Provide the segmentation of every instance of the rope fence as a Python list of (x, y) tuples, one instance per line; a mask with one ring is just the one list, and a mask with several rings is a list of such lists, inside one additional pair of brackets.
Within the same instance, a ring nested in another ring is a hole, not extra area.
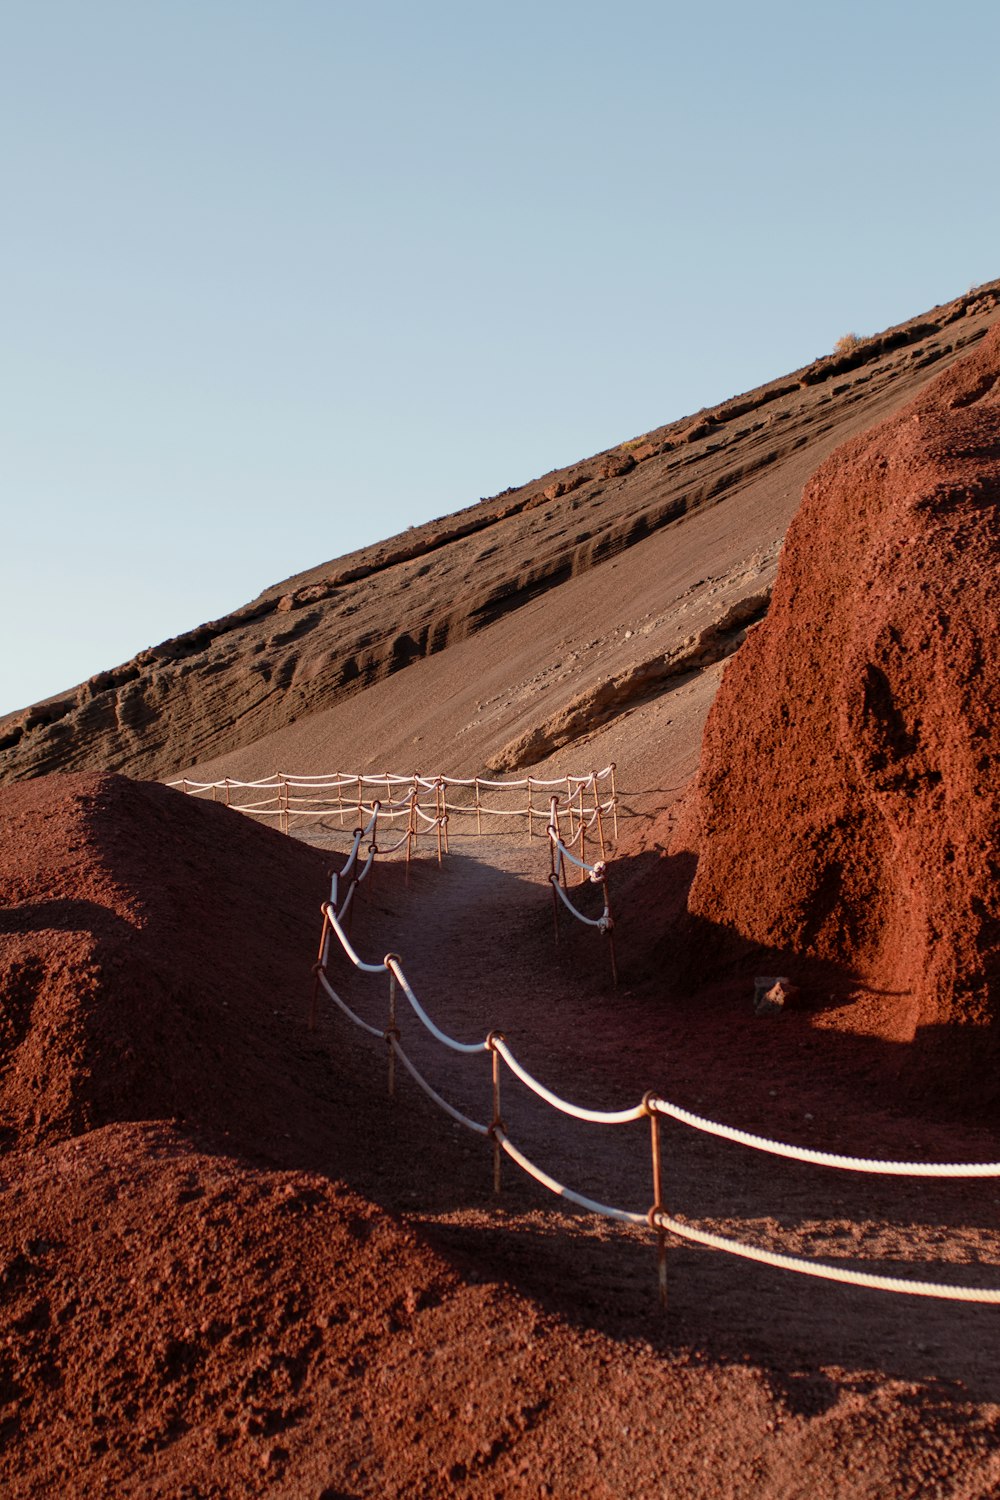
[[(395, 1098), (397, 1060), (430, 1100), (456, 1122), (493, 1145), (493, 1191), (500, 1192), (503, 1155), (553, 1194), (591, 1213), (634, 1226), (647, 1225), (656, 1235), (660, 1303), (667, 1306), (667, 1236), (784, 1270), (862, 1288), (977, 1304), (1000, 1304), (1000, 1289), (879, 1275), (856, 1268), (807, 1259), (725, 1236), (672, 1216), (665, 1207), (661, 1123), (666, 1117), (685, 1127), (754, 1150), (831, 1169), (902, 1177), (943, 1179), (1000, 1177), (1000, 1163), (937, 1163), (878, 1160), (817, 1151), (770, 1139), (699, 1116), (648, 1091), (635, 1106), (615, 1111), (587, 1109), (561, 1097), (539, 1080), (520, 1062), (501, 1031), (491, 1029), (482, 1040), (459, 1041), (438, 1027), (412, 989), (398, 955), (389, 952), (379, 964), (362, 961), (351, 943), (344, 926), (355, 891), (370, 873), (375, 850), (374, 837), (367, 861), (358, 869), (361, 841), (375, 829), (381, 809), (376, 802), (367, 827), (357, 829), (345, 867), (332, 877), (330, 900), (322, 905), (323, 920), (309, 1016), (310, 1029), (316, 1028), (318, 995), (323, 992), (352, 1023), (387, 1045), (388, 1091)], [(574, 1120), (611, 1128), (649, 1119), (652, 1204), (645, 1210), (630, 1210), (602, 1203), (558, 1181), (535, 1163), (511, 1140), (501, 1112), (503, 1067), (545, 1104)], [(425, 1029), (447, 1050), (462, 1056), (489, 1054), (492, 1063), (489, 1122), (473, 1119), (448, 1101), (423, 1075), (401, 1044), (397, 1012), (400, 994)], [(388, 976), (387, 1022), (382, 1028), (363, 1019), (337, 993), (328, 973), (334, 938), (350, 964), (363, 974)], [(548, 829), (552, 864), (550, 883), (569, 905), (562, 868), (567, 859), (605, 890), (605, 917), (611, 921), (602, 861), (590, 867), (583, 862), (580, 829), (581, 857), (574, 857), (559, 835), (558, 797), (552, 797)]]
[[(415, 805), (418, 819), (426, 827), (446, 828), (450, 814), (475, 815), (477, 835), (483, 832), (483, 818), (526, 818), (529, 839), (535, 836), (535, 823), (546, 819), (547, 805), (537, 799), (556, 791), (570, 820), (570, 844), (576, 835), (577, 824), (594, 819), (587, 798), (612, 822), (615, 839), (618, 835), (618, 800), (613, 763), (599, 771), (548, 779), (529, 776), (519, 779), (461, 778), (438, 775), (336, 772), (314, 776), (278, 772), (257, 780), (246, 781), (229, 777), (207, 782), (183, 776), (166, 784), (185, 793), (218, 801), (259, 818), (275, 820), (283, 833), (293, 826), (319, 820), (345, 827), (347, 818), (365, 819), (378, 799), (383, 820), (409, 819)], [(502, 798), (510, 799), (510, 805), (497, 805)], [(461, 793), (470, 801), (453, 800)]]
[[(618, 829), (614, 762), (602, 770), (548, 780), (531, 777), (515, 780), (414, 775), (341, 773), (314, 777), (281, 773), (256, 781), (224, 780), (205, 782), (184, 778), (167, 783), (189, 795), (218, 798), (222, 792), (226, 805), (255, 816), (277, 819), (281, 832), (289, 833), (292, 819), (328, 819), (335, 815), (342, 826), (347, 812), (368, 820), (363, 829), (356, 829), (343, 880), (353, 868), (361, 838), (369, 839), (369, 860), (405, 849), (407, 879), (421, 833), (433, 833), (439, 865), (449, 848), (449, 821), (453, 814), (475, 815), (477, 836), (482, 834), (482, 817), (526, 818), (529, 841), (534, 835), (534, 822), (546, 815), (535, 799), (539, 791), (549, 792), (546, 832), (550, 850), (550, 875), (555, 943), (560, 943), (559, 909), (564, 909), (577, 922), (606, 936), (613, 982), (617, 986), (618, 979), (607, 871), (606, 820), (610, 818), (616, 838)], [(569, 896), (569, 869), (579, 872), (578, 884), (593, 883), (601, 888), (604, 907), (598, 916), (587, 916)], [(404, 817), (407, 827), (395, 843), (378, 844), (377, 826)], [(482, 794), (524, 794), (513, 806), (490, 806)], [(274, 788), (275, 797), (239, 801), (240, 794)], [(447, 800), (450, 789), (473, 794), (472, 804)], [(600, 849), (600, 861), (586, 862), (587, 838)], [(564, 838), (563, 819), (568, 825)]]

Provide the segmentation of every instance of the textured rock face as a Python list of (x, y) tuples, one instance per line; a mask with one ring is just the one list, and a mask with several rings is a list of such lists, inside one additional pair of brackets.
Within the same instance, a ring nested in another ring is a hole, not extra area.
[(647, 539), (693, 513), (726, 503), (747, 486), (762, 484), (785, 496), (797, 492), (785, 468), (799, 469), (803, 452), (815, 452), (811, 466), (840, 439), (905, 399), (928, 379), (927, 370), (980, 340), (1000, 304), (998, 282), (794, 374), (456, 513), (277, 584), (247, 606), (156, 646), (52, 699), (0, 718), (0, 782), (27, 779), (59, 770), (112, 770), (136, 776), (169, 776), (210, 758), (238, 750), (354, 696), (419, 659), (445, 650), (604, 563), (639, 550)]
[(856, 970), (870, 987), (898, 996), (899, 1040), (916, 1040), (909, 1053), (922, 1077), (935, 1072), (995, 1094), (991, 1063), (1000, 1009), (1000, 865), (998, 585), (1000, 581), (1000, 331), (993, 331), (977, 352), (944, 374), (897, 417), (838, 451), (814, 476), (788, 534), (769, 615), (728, 668), (706, 729), (700, 781), (700, 857), (689, 905), (693, 912), (761, 944), (827, 958)]

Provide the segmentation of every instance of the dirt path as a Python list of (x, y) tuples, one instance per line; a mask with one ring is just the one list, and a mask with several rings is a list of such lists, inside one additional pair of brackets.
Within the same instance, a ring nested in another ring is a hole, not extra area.
[[(772, 1135), (858, 1154), (937, 1160), (990, 1159), (992, 1141), (981, 1131), (893, 1111), (844, 1113), (849, 1092), (838, 1070), (811, 1072), (799, 1106), (786, 1090), (779, 1110), (759, 1055), (738, 1061), (714, 1017), (651, 1012), (649, 995), (624, 985), (613, 991), (601, 940), (583, 927), (553, 946), (545, 845), (513, 834), (481, 840), (452, 837), (452, 852), (440, 870), (431, 861), (416, 869), (409, 889), (385, 871), (356, 929), (366, 958), (398, 951), (413, 988), (439, 1025), (462, 1041), (478, 1040), (496, 1026), (535, 1076), (574, 1102), (599, 1109), (630, 1106), (650, 1087), (718, 1119), (758, 1129), (773, 1117)], [(845, 1389), (869, 1393), (887, 1382), (907, 1381), (944, 1404), (1000, 1401), (996, 1352), (1000, 1309), (846, 1288), (673, 1242), (669, 1250), (670, 1308), (666, 1321), (656, 1311), (655, 1250), (650, 1232), (576, 1213), (504, 1162), (504, 1194), (491, 1199), (489, 1148), (441, 1116), (439, 1131), (405, 1144), (404, 1174), (379, 1185), (426, 1233), (488, 1274), (500, 1275), (575, 1321), (672, 1351), (685, 1347), (713, 1365), (757, 1363), (795, 1410), (816, 1411), (836, 1402)], [(943, 1182), (872, 1177), (783, 1162), (670, 1125), (664, 1132), (670, 1210), (728, 1236), (884, 1274), (979, 1285), (1000, 1285), (1000, 1191), (995, 1180)], [(601, 1201), (644, 1212), (651, 1200), (647, 1123), (612, 1129), (581, 1125), (532, 1098), (508, 1074), (503, 1087), (503, 1116), (512, 1141), (554, 1177)], [(404, 1046), (433, 1085), (458, 1108), (489, 1122), (489, 1063), (447, 1052), (408, 1014), (401, 1020)], [(381, 985), (347, 979), (346, 992), (378, 1024), (385, 1003)], [(399, 1096), (404, 1109), (414, 1087), (404, 1079)], [(373, 1066), (384, 1067), (374, 1042)]]

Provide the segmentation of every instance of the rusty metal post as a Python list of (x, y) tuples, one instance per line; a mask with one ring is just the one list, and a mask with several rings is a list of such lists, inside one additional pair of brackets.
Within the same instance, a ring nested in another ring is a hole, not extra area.
[(415, 835), (415, 824), (416, 820), (415, 805), (416, 794), (415, 789), (410, 792), (406, 840), (405, 866), (405, 885), (409, 886), (412, 847)]
[(188, 780), (186, 777), (181, 779), (182, 781), (182, 790), (185, 795), (188, 795)]
[(442, 824), (443, 818), (441, 781), (439, 777), (435, 783), (435, 818), (437, 849), (437, 860), (440, 867), (442, 861)]
[(616, 989), (618, 985), (618, 976), (614, 935), (614, 923), (606, 872), (602, 880), (605, 912), (608, 918), (607, 934), (613, 984)]
[[(390, 1098), (395, 1098), (395, 1052), (392, 1045), (393, 1039), (399, 1037), (396, 1015), (396, 977), (393, 970), (389, 967), (389, 1012), (388, 1025), (385, 1033), (388, 1052), (388, 1094)], [(388, 967), (388, 960), (396, 955), (388, 954), (385, 960)]]
[[(580, 859), (582, 863), (586, 863), (586, 824), (581, 820), (579, 829), (580, 835)], [(585, 883), (589, 878), (587, 870), (580, 870), (580, 883)]]
[(553, 911), (554, 938), (555, 944), (558, 948), (560, 942), (559, 925), (559, 898), (555, 886), (558, 877), (556, 867), (556, 847), (550, 832), (548, 840), (550, 856), (550, 871), (549, 880)]
[(376, 885), (376, 871), (377, 865), (376, 858), (378, 854), (377, 840), (378, 832), (378, 818), (381, 808), (381, 804), (377, 799), (373, 804), (373, 820), (371, 835), (371, 841), (368, 847), (369, 853), (373, 856), (366, 882), (368, 889), (366, 893), (366, 901), (370, 899)]
[(479, 777), (475, 777), (475, 801), (477, 824), (477, 836), (481, 836), (482, 832), (481, 817), (481, 807)]
[(500, 1056), (494, 1044), (496, 1040), (503, 1040), (503, 1034), (499, 1032), (491, 1032), (487, 1039), (492, 1061), (492, 1119), (489, 1133), (493, 1144), (493, 1192), (498, 1195), (501, 1190), (501, 1170), (502, 1148), (496, 1134), (497, 1129), (503, 1129), (500, 1102)]
[(592, 775), (592, 787), (594, 794), (595, 818), (597, 826), (602, 860), (606, 860), (607, 855), (603, 822), (603, 810), (600, 795), (596, 770)]
[(528, 804), (527, 808), (528, 820), (528, 841), (530, 842), (533, 837), (533, 795), (532, 778), (529, 774), (526, 779), (527, 783)]
[(651, 1126), (651, 1148), (654, 1203), (649, 1213), (649, 1222), (657, 1234), (658, 1284), (660, 1306), (665, 1312), (667, 1307), (667, 1281), (666, 1234), (658, 1218), (664, 1209), (662, 1186), (662, 1161), (659, 1117), (654, 1106), (654, 1096), (648, 1092), (643, 1101)]
[(225, 804), (227, 807), (231, 805), (230, 780), (228, 776), (225, 779)]
[(550, 801), (550, 822), (555, 831), (556, 839), (558, 843), (558, 861), (557, 868), (561, 884), (565, 890), (567, 884), (565, 859), (562, 850), (561, 831), (559, 817), (558, 798), (554, 793)]
[(328, 914), (324, 908), (323, 913), (323, 921), (317, 959), (313, 967), (314, 980), (309, 1012), (308, 1027), (310, 1032), (315, 1031), (317, 1019), (318, 999), (320, 984), (319, 974), (324, 969), (326, 942), (329, 924)]
[(613, 818), (613, 825), (614, 837), (617, 842), (618, 836), (618, 807), (615, 778), (616, 764), (610, 762), (611, 786), (611, 799)]
[(607, 854), (601, 805), (598, 802), (595, 813), (602, 862), (607, 860)]

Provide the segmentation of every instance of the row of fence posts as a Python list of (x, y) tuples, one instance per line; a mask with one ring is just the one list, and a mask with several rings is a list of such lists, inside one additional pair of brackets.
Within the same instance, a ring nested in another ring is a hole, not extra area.
[[(602, 807), (596, 772), (588, 778), (566, 778), (567, 788), (565, 809), (570, 823), (569, 845), (577, 838), (578, 825), (584, 829), (581, 835), (581, 859), (585, 859), (585, 844), (587, 813), (584, 803), (584, 787), (592, 786), (597, 814), (602, 859), (606, 857), (604, 831), (601, 816)], [(433, 783), (439, 863), (443, 852), (448, 852), (446, 795), (447, 779), (439, 776)], [(295, 814), (290, 805), (289, 782), (280, 772), (276, 778), (278, 825), (282, 832), (288, 833), (290, 816)], [(534, 819), (544, 816), (544, 810), (535, 807), (533, 797), (533, 778), (526, 778), (527, 796), (528, 841), (534, 837)], [(359, 777), (357, 781), (356, 811), (359, 821), (364, 815), (364, 786), (367, 781), (376, 786), (383, 776)], [(614, 838), (618, 836), (617, 797), (615, 783), (615, 766), (613, 762), (609, 767), (611, 790), (610, 806), (613, 820)], [(230, 777), (212, 785), (212, 801), (218, 801), (221, 790), (226, 807), (232, 805)], [(482, 816), (481, 781), (478, 777), (474, 779), (474, 806), (478, 835), (482, 836)], [(347, 806), (355, 807), (355, 802), (348, 803), (343, 796), (344, 783), (338, 777), (336, 812), (343, 828)], [(384, 773), (387, 801), (394, 802), (392, 774)], [(407, 856), (408, 860), (419, 829), (408, 829)], [(416, 799), (422, 778), (414, 776), (410, 800)], [(181, 778), (184, 793), (189, 793), (192, 787), (188, 778)]]
[[(665, 1210), (663, 1195), (663, 1165), (660, 1116), (651, 1105), (655, 1095), (648, 1091), (642, 1102), (650, 1124), (651, 1167), (653, 1202), (648, 1212), (648, 1223), (657, 1235), (658, 1289), (660, 1305), (665, 1309), (667, 1304), (667, 1271), (666, 1234), (658, 1218)], [(492, 1030), (487, 1037), (486, 1044), (491, 1056), (491, 1122), (486, 1133), (492, 1144), (493, 1170), (493, 1193), (498, 1196), (502, 1193), (502, 1146), (499, 1134), (507, 1135), (501, 1105), (501, 1057), (495, 1044), (506, 1039), (503, 1032)], [(394, 1099), (396, 1095), (396, 1077), (394, 1040), (398, 1042), (400, 1035), (397, 1012), (397, 982), (393, 969), (389, 967), (388, 1017), (384, 1034), (387, 1046), (388, 1097)], [(327, 929), (325, 918), (318, 962), (322, 965)], [(315, 1010), (318, 979), (314, 991), (310, 1026), (315, 1029)], [(388, 967), (390, 959), (400, 962), (398, 955), (387, 954), (384, 961)]]
[[(552, 898), (554, 935), (556, 946), (560, 943), (559, 909), (561, 902), (555, 886), (558, 881), (566, 891), (569, 885), (563, 848), (568, 847), (579, 837), (581, 864), (586, 862), (585, 842), (586, 822), (584, 815), (580, 815), (576, 834), (572, 834), (567, 845), (561, 838), (559, 816), (559, 798), (553, 794), (550, 799), (549, 841), (550, 863), (549, 880)], [(595, 783), (595, 819), (602, 859), (592, 867), (592, 873), (581, 869), (579, 883), (591, 882), (600, 886), (604, 905), (603, 919), (601, 929), (607, 940), (613, 984), (617, 989), (618, 977), (614, 935), (614, 922), (606, 869), (606, 846), (601, 805)]]

